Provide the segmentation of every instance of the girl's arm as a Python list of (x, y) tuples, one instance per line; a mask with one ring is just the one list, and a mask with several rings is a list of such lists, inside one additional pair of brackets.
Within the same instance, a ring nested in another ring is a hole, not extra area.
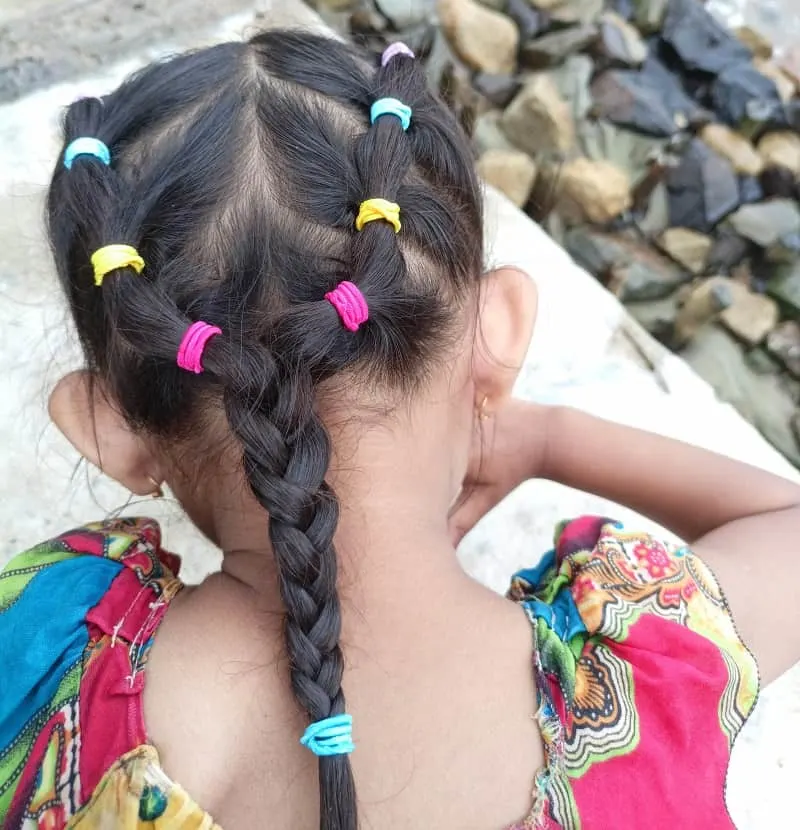
[(734, 521), (800, 506), (800, 485), (751, 466), (672, 439), (602, 420), (577, 410), (557, 407), (545, 411), (545, 436), (541, 476), (625, 505), (657, 522), (688, 542), (693, 543), (710, 532)]
[(800, 486), (751, 466), (678, 441), (607, 422), (584, 413), (566, 408), (538, 409), (531, 410), (532, 426), (546, 433), (543, 449), (540, 433), (530, 451), (540, 465), (539, 475), (628, 506), (681, 536), (714, 571), (726, 595), (740, 634), (758, 660), (763, 682), (769, 682), (800, 659)]

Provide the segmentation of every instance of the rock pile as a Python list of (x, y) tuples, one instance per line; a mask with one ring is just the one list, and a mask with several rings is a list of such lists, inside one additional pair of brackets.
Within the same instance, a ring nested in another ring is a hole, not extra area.
[(480, 174), (541, 223), (661, 341), (682, 355), (799, 467), (800, 458), (800, 50), (776, 56), (770, 43), (750, 28), (729, 31), (694, 0), (319, 0), (316, 7), (339, 29), (376, 52), (393, 40), (404, 39), (425, 63), (429, 77), (473, 137)]

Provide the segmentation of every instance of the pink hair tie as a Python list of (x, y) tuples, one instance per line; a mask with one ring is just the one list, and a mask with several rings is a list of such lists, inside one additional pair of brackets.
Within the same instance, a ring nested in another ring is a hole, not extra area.
[(416, 54), (405, 44), (401, 42), (396, 42), (389, 45), (382, 54), (381, 59), (381, 66), (386, 68), (386, 66), (392, 58), (402, 55), (414, 59)]
[(212, 337), (222, 334), (221, 329), (202, 321), (198, 321), (189, 326), (182, 339), (177, 354), (176, 363), (181, 369), (198, 374), (203, 373), (202, 357), (207, 343)]
[(360, 289), (350, 281), (341, 281), (334, 290), (325, 294), (325, 298), (336, 310), (345, 328), (352, 332), (356, 332), (362, 324), (368, 320), (369, 314), (367, 303)]

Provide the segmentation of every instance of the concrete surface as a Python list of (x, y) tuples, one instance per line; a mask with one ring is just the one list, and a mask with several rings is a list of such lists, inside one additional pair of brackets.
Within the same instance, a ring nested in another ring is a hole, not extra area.
[[(0, 440), (4, 449), (0, 519), (7, 531), (0, 541), (0, 564), (12, 553), (75, 524), (122, 510), (155, 515), (163, 521), (167, 545), (184, 556), (186, 578), (194, 581), (217, 566), (218, 557), (168, 500), (132, 504), (124, 491), (81, 465), (74, 452), (46, 421), (46, 391), (61, 373), (79, 364), (43, 241), (40, 221), (44, 188), (57, 151), (55, 132), (60, 108), (79, 94), (102, 93), (151, 56), (173, 51), (180, 43), (166, 37), (120, 63), (104, 66), (102, 72), (43, 89), (0, 108), (0, 339)], [(711, 389), (674, 356), (666, 352), (628, 318), (623, 308), (535, 225), (497, 194), (487, 193), (487, 237), (492, 264), (519, 264), (535, 277), (541, 296), (538, 328), (518, 388), (518, 394), (543, 401), (569, 403), (603, 415), (722, 451), (796, 479), (798, 473), (729, 407), (718, 402)], [(738, 827), (748, 830), (796, 826), (792, 786), (800, 777), (800, 670), (795, 669), (767, 690), (735, 749), (728, 790), (730, 806)], [(502, 591), (515, 568), (532, 564), (549, 545), (555, 520), (584, 512), (610, 513), (628, 522), (641, 521), (627, 510), (550, 483), (532, 482), (513, 495), (461, 547), (464, 566), (479, 579)], [(249, 12), (197, 30), (195, 44), (238, 35), (253, 21)], [(299, 13), (307, 23), (311, 18), (294, 3), (276, 0), (283, 20)]]

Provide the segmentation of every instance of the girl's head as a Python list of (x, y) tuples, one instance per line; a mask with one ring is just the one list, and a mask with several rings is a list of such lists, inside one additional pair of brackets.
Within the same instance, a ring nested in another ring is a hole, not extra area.
[[(61, 381), (50, 404), (55, 419), (81, 451), (138, 493), (154, 489), (149, 480), (166, 478), (203, 527), (200, 489), (186, 485), (230, 457), (269, 519), (268, 532), (286, 611), (286, 641), (295, 695), (313, 723), (344, 712), (335, 536), (339, 505), (327, 478), (334, 449), (326, 424), (389, 424), (397, 437), (410, 413), (447, 437), (448, 479), (454, 497), (466, 467), (476, 406), (493, 406), (509, 390), (529, 337), (533, 313), (526, 280), (507, 270), (482, 277), (481, 197), (468, 145), (448, 113), (427, 90), (423, 70), (402, 52), (381, 66), (337, 41), (296, 32), (266, 32), (245, 43), (227, 43), (147, 67), (104, 99), (84, 98), (69, 106), (64, 123), (64, 147), (80, 136), (100, 139), (110, 150), (111, 164), (90, 155), (56, 167), (48, 199), (49, 230), (58, 271), (86, 357), (87, 370)], [(355, 795), (347, 754), (320, 758), (321, 827), (356, 827)], [(204, 345), (201, 375), (183, 370), (175, 359), (188, 328), (199, 320), (222, 330)], [(93, 252), (113, 243), (134, 247), (146, 265), (114, 269), (96, 286), (91, 259)], [(344, 281), (354, 283), (368, 307), (368, 320), (352, 332), (327, 295)], [(381, 219), (355, 230), (360, 203), (374, 197), (400, 204), (401, 231)], [(370, 122), (370, 106), (380, 98), (395, 98), (412, 109), (410, 128), (391, 113)], [(487, 348), (472, 348), (476, 330)]]

